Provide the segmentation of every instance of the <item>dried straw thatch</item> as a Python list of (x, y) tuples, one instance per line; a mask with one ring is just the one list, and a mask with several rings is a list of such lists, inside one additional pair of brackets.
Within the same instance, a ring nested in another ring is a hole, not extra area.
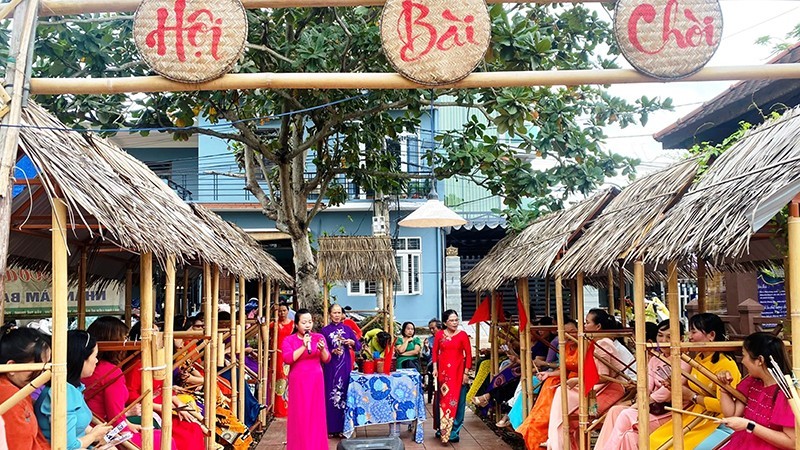
[(233, 256), (238, 260), (238, 266), (229, 268), (233, 273), (243, 275), (250, 274), (249, 278), (269, 279), (280, 282), (287, 286), (293, 284), (293, 280), (285, 270), (276, 262), (272, 256), (265, 252), (255, 240), (237, 226), (224, 220), (219, 216), (201, 205), (195, 204), (189, 204), (198, 217), (209, 225), (217, 235), (223, 238), (217, 241), (224, 251), (236, 252)]
[[(101, 244), (132, 252), (150, 252), (162, 260), (169, 254), (174, 254), (179, 262), (194, 261), (214, 263), (227, 270), (254, 279), (264, 275), (256, 268), (247, 268), (239, 259), (239, 255), (226, 234), (218, 234), (208, 222), (202, 220), (145, 165), (106, 140), (89, 134), (72, 131), (32, 101), (22, 111), (22, 124), (29, 127), (21, 129), (19, 146), (38, 169), (41, 186), (30, 186), (28, 195), (19, 195), (11, 209), (25, 218), (20, 224), (12, 225), (13, 239), (24, 234), (38, 233), (41, 240), (41, 229), (41, 219), (49, 220), (49, 201), (40, 201), (40, 196), (51, 200), (57, 196), (64, 199), (68, 208), (67, 241), (73, 259), (78, 246)], [(25, 260), (49, 261), (49, 242), (46, 251), (36, 251), (30, 243), (21, 243), (21, 248), (12, 243), (9, 249), (13, 261), (25, 264)], [(113, 256), (127, 264), (125, 257)], [(102, 271), (101, 265), (95, 264), (94, 269)]]
[(604, 274), (620, 259), (626, 259), (637, 244), (653, 225), (658, 217), (674, 203), (689, 186), (696, 175), (698, 165), (696, 159), (690, 159), (675, 164), (667, 168), (636, 180), (624, 189), (602, 212), (589, 226), (585, 233), (568, 249), (565, 255), (554, 269), (555, 273), (566, 278), (571, 278), (582, 272), (588, 275)]
[(504, 283), (521, 278), (542, 277), (547, 275), (556, 258), (583, 229), (584, 225), (599, 213), (618, 192), (613, 188), (602, 190), (591, 197), (567, 209), (551, 213), (536, 220), (519, 233), (507, 236), (503, 239), (471, 270), (463, 277), (463, 281), (472, 291), (489, 291), (497, 289)]
[(385, 279), (398, 280), (398, 274), (395, 262), (395, 257), (390, 238), (386, 236), (331, 236), (319, 238), (318, 262), (321, 279), (328, 281), (338, 281), (363, 280), (376, 281)]
[(681, 200), (645, 238), (637, 253), (647, 261), (656, 262), (685, 259), (693, 254), (717, 265), (741, 258), (750, 253), (750, 237), (754, 232), (752, 223), (754, 216), (773, 217), (800, 189), (800, 139), (800, 109), (792, 109), (776, 120), (769, 121), (749, 131), (744, 137), (721, 156)]

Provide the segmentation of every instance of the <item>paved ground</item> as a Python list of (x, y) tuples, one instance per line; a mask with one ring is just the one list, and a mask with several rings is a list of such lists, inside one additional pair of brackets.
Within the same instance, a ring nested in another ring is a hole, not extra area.
[[(435, 438), (431, 420), (425, 421), (425, 441), (421, 445), (414, 442), (411, 433), (407, 432), (406, 427), (402, 427), (401, 438), (407, 450), (456, 448), (463, 450), (480, 450), (485, 449), (500, 450), (512, 448), (483, 423), (484, 422), (468, 408), (466, 414), (464, 427), (461, 432), (459, 443), (443, 445), (440, 440)], [(277, 419), (272, 422), (259, 443), (255, 450), (284, 450), (286, 438), (286, 419)], [(388, 426), (378, 425), (374, 426), (357, 428), (356, 437), (388, 436), (389, 432)], [(335, 450), (340, 439), (329, 439), (329, 450)], [(431, 405), (427, 404), (429, 417), (431, 412)]]

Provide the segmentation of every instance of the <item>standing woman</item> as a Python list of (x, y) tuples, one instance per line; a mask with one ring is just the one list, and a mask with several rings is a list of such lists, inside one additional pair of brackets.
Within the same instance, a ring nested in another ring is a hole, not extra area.
[(323, 368), (325, 383), (327, 432), (335, 437), (339, 437), (343, 431), (344, 419), (350, 373), (353, 367), (352, 350), (360, 351), (360, 344), (356, 335), (351, 328), (343, 324), (344, 314), (342, 307), (338, 304), (330, 304), (329, 313), (332, 322), (321, 330), (331, 354), (331, 359)]
[[(716, 394), (712, 397), (693, 383), (689, 383), (687, 387), (683, 387), (683, 400), (692, 404), (687, 410), (707, 415), (718, 415), (723, 412), (720, 401), (722, 395), (720, 386), (693, 367), (691, 374), (699, 381)], [(725, 329), (724, 324), (720, 317), (711, 313), (701, 313), (691, 317), (689, 321), (689, 342), (720, 342), (725, 341)], [(714, 448), (713, 439), (706, 441), (714, 434), (718, 443), (730, 433), (725, 425), (718, 425), (718, 421), (707, 419), (702, 419), (690, 430), (683, 434), (684, 449), (706, 448), (710, 449)], [(693, 359), (702, 365), (712, 373), (726, 371), (732, 374), (729, 383), (732, 387), (736, 387), (741, 379), (741, 374), (735, 360), (728, 353), (707, 351), (698, 353)], [(673, 437), (672, 422), (671, 420), (650, 433), (650, 447), (656, 449)], [(694, 421), (695, 417), (683, 414), (683, 427)]]
[(313, 321), (310, 311), (304, 308), (297, 311), (295, 317), (295, 333), (283, 340), (282, 347), (283, 362), (289, 366), (288, 380), (292, 388), (289, 393), (292, 408), (287, 419), (287, 450), (323, 450), (328, 448), (327, 427), (325, 421), (309, 420), (325, 409), (325, 387), (321, 363), (327, 363), (332, 359), (323, 335), (311, 332)]
[(287, 303), (281, 302), (278, 306), (278, 322), (270, 322), (270, 331), (276, 326), (278, 327), (278, 336), (276, 344), (277, 354), (275, 359), (277, 372), (276, 376), (274, 413), (275, 417), (287, 417), (288, 413), (287, 388), (287, 373), (283, 363), (282, 350), (282, 343), (284, 339), (292, 334), (294, 329), (294, 323), (289, 317), (289, 308)]
[[(2, 416), (5, 426), (5, 440), (0, 440), (0, 448), (12, 448), (20, 450), (50, 450), (50, 444), (41, 432), (35, 419), (34, 406), (30, 396), (25, 396)], [(37, 330), (32, 328), (11, 329), (7, 324), (0, 328), (0, 362), (6, 364), (45, 363), (50, 360), (51, 350), (48, 337)], [(35, 378), (40, 372), (18, 371), (0, 374), (0, 403), (4, 402)], [(9, 447), (2, 447), (6, 442)]]
[(414, 368), (419, 372), (421, 369), (419, 363), (419, 359), (422, 347), (422, 344), (419, 338), (415, 336), (415, 325), (411, 322), (404, 322), (401, 329), (402, 331), (395, 344), (397, 356), (397, 368)]
[(437, 436), (441, 438), (442, 443), (453, 442), (460, 442), (459, 433), (463, 424), (467, 391), (469, 387), (469, 379), (468, 372), (471, 368), (472, 360), (471, 346), (469, 338), (465, 332), (458, 329), (459, 323), (458, 314), (453, 310), (446, 310), (443, 315), (444, 329), (436, 334), (432, 356), (433, 368), (433, 375), (438, 387), (440, 424)]
[[(105, 425), (100, 425), (90, 428), (92, 413), (85, 401), (83, 395), (84, 388), (81, 379), (92, 375), (98, 362), (97, 356), (98, 352), (96, 342), (87, 331), (80, 330), (70, 330), (67, 335), (67, 379), (66, 392), (67, 420), (66, 433), (67, 449), (72, 450), (86, 448), (95, 443), (99, 442), (112, 427)], [(42, 391), (35, 403), (35, 411), (40, 430), (45, 437), (51, 442), (52, 391), (49, 383)]]

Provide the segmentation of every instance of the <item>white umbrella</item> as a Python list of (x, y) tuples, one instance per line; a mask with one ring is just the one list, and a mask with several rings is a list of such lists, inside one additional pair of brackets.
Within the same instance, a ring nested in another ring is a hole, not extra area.
[(467, 221), (436, 198), (428, 200), (420, 207), (398, 223), (401, 226), (415, 228), (427, 228), (448, 227), (465, 225)]

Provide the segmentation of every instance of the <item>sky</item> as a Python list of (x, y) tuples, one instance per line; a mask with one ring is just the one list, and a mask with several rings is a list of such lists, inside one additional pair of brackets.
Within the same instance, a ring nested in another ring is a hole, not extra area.
[[(614, 85), (609, 88), (611, 94), (632, 100), (645, 95), (649, 97), (671, 97), (675, 106), (674, 111), (665, 111), (652, 114), (647, 125), (621, 129), (614, 127), (606, 129), (607, 137), (606, 148), (620, 154), (641, 159), (641, 164), (637, 170), (640, 175), (656, 170), (681, 157), (681, 152), (661, 150), (661, 145), (651, 136), (694, 110), (726, 89), (737, 81), (716, 82), (681, 82)], [(772, 58), (771, 46), (762, 46), (755, 43), (758, 37), (766, 35), (782, 38), (800, 22), (800, 2), (789, 0), (764, 0), (748, 1), (726, 0), (720, 2), (723, 16), (723, 36), (719, 48), (706, 67), (763, 64)], [(627, 69), (631, 67), (621, 56), (618, 63)], [(609, 180), (617, 184), (626, 182), (622, 179)]]

